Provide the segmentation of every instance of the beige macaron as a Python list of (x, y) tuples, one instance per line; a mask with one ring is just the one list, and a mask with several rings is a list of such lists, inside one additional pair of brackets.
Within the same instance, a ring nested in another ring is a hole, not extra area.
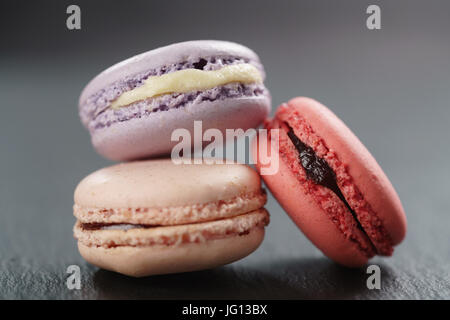
[(246, 256), (258, 248), (264, 237), (264, 228), (269, 222), (269, 215), (263, 207), (266, 201), (266, 196), (257, 173), (249, 167), (241, 164), (174, 164), (170, 159), (133, 162), (120, 164), (96, 171), (82, 180), (76, 188), (74, 198), (74, 214), (77, 220), (73, 230), (81, 255), (89, 262), (101, 268), (136, 277), (207, 269), (233, 262)]

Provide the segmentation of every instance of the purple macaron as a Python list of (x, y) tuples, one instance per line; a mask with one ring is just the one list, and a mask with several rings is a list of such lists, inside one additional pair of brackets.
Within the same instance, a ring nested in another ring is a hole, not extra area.
[(258, 127), (269, 113), (271, 102), (270, 95), (263, 83), (265, 72), (257, 55), (251, 50), (239, 44), (229, 42), (204, 40), (178, 43), (146, 52), (121, 62), (102, 72), (85, 87), (79, 99), (79, 111), (82, 122), (90, 132), (94, 148), (102, 155), (110, 160), (123, 161), (159, 156), (169, 154), (178, 141), (171, 141), (172, 132), (176, 129), (185, 128), (193, 135), (194, 120), (201, 120), (203, 131), (213, 127), (223, 132), (227, 129), (246, 129)]

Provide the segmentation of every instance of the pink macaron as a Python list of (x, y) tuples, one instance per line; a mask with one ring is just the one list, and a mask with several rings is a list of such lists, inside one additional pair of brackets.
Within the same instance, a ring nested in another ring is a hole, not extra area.
[(344, 123), (330, 110), (318, 102), (308, 98), (300, 97), (293, 99), (279, 107), (273, 119), (265, 123), (265, 128), (269, 130), (268, 138), (263, 139), (259, 137), (254, 145), (257, 167), (260, 171), (263, 166), (274, 164), (260, 162), (261, 155), (259, 151), (274, 145), (269, 129), (278, 129), (278, 157), (271, 157), (272, 161), (278, 161), (279, 168), (275, 174), (262, 176), (267, 186), (295, 223), (312, 242), (328, 257), (340, 264), (351, 267), (363, 266), (374, 255), (391, 256), (393, 252), (393, 247), (404, 239), (406, 232), (406, 217), (399, 198), (392, 185), (374, 158), (360, 141)]
[(223, 41), (202, 40), (178, 43), (156, 49), (137, 55), (112, 66), (93, 78), (82, 92), (79, 101), (79, 112), (82, 123), (90, 131), (92, 143), (97, 152), (109, 159), (119, 161), (127, 161), (170, 154), (173, 147), (180, 141), (171, 137), (176, 129), (188, 130), (193, 135), (194, 129), (194, 121), (202, 121), (203, 130), (214, 128), (223, 132), (227, 129), (246, 129), (256, 127), (262, 123), (269, 113), (271, 101), (269, 92), (264, 85), (265, 72), (258, 56), (250, 49), (239, 44)]
[(261, 187), (260, 178), (256, 171), (247, 166), (239, 164), (175, 164), (169, 159), (159, 159), (124, 163), (101, 169), (84, 178), (76, 188), (74, 196), (74, 214), (77, 219), (74, 229), (74, 234), (78, 241), (78, 247), (81, 254), (87, 261), (101, 268), (136, 277), (160, 274), (176, 273), (207, 269), (233, 262), (246, 256), (258, 248), (263, 240), (266, 226), (269, 222), (269, 214), (263, 207), (266, 201), (266, 193)]

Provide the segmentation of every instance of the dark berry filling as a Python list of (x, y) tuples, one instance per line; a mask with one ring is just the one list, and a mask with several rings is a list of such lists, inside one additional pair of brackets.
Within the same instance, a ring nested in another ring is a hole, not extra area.
[(317, 156), (313, 149), (302, 142), (295, 134), (292, 128), (286, 123), (285, 124), (289, 129), (287, 133), (288, 137), (294, 145), (299, 155), (299, 160), (306, 173), (307, 179), (311, 180), (316, 184), (320, 185), (329, 189), (335, 193), (342, 202), (343, 202), (354, 218), (359, 229), (364, 232), (355, 212), (350, 206), (341, 191), (337, 183), (335, 172), (331, 169), (326, 160)]

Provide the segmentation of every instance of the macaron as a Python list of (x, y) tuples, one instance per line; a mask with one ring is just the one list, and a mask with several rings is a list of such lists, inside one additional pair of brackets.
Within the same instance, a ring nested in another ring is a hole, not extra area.
[(246, 256), (258, 248), (264, 237), (265, 227), (269, 222), (268, 212), (263, 208), (266, 201), (265, 191), (261, 187), (260, 178), (256, 171), (245, 165), (239, 164), (175, 164), (169, 159), (128, 162), (101, 169), (84, 178), (77, 186), (74, 196), (74, 214), (77, 219), (74, 229), (74, 233), (80, 253), (88, 262), (101, 268), (136, 277), (152, 275), (185, 272), (206, 269), (230, 263)]
[[(406, 232), (406, 218), (399, 197), (385, 174), (374, 158), (360, 141), (344, 123), (330, 110), (318, 102), (309, 98), (299, 97), (281, 105), (277, 110), (273, 119), (266, 121), (265, 127), (269, 131), (267, 137), (257, 137), (254, 150), (258, 170), (278, 160), (278, 169), (275, 174), (262, 176), (263, 180), (274, 196), (296, 224), (311, 241), (328, 257), (340, 264), (351, 267), (363, 266), (375, 255), (389, 256), (393, 255), (393, 247), (404, 239)], [(260, 159), (263, 155), (260, 150), (265, 150), (273, 147), (276, 157), (270, 157), (269, 161), (262, 163)], [(272, 132), (278, 132), (278, 136)]]
[(203, 40), (178, 43), (163, 47), (140, 54), (116, 64), (99, 74), (84, 88), (79, 99), (79, 112), (82, 123), (89, 130), (94, 148), (106, 158), (117, 161), (126, 161), (153, 157), (168, 154), (179, 141), (172, 141), (172, 134), (175, 129), (185, 128), (193, 135), (194, 120), (202, 121), (202, 130), (213, 128), (223, 132), (227, 129), (243, 129), (254, 128), (261, 124), (270, 111), (271, 100), (270, 95), (264, 84), (265, 72), (258, 56), (248, 48), (232, 42)]

